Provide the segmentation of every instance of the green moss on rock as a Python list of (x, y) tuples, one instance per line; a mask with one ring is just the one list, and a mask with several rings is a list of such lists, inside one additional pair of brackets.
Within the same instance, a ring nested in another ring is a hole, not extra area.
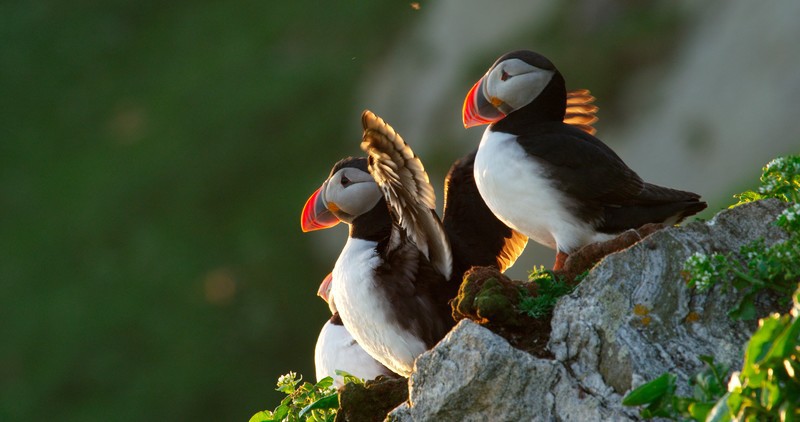
[(534, 283), (511, 280), (494, 268), (484, 267), (476, 267), (465, 273), (457, 296), (452, 301), (453, 318), (457, 320), (470, 319), (502, 336), (514, 346), (538, 356), (550, 356), (545, 347), (550, 334), (550, 315), (544, 318), (534, 319), (519, 311), (519, 306), (523, 296), (536, 296), (537, 287)]

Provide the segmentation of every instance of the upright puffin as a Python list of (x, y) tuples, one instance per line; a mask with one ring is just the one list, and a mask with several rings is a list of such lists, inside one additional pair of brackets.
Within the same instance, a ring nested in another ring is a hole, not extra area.
[(444, 336), (454, 324), (448, 301), (454, 296), (459, 286), (449, 282), (452, 272), (452, 253), (442, 225), (435, 212), (435, 196), (421, 162), (405, 144), (393, 129), (368, 110), (361, 116), (364, 129), (362, 148), (369, 154), (369, 158), (347, 158), (337, 163), (326, 181), (307, 201), (300, 221), (304, 231), (327, 228), (341, 221), (350, 225), (348, 240), (334, 267), (331, 292), (336, 299), (336, 307), (344, 324), (364, 350), (392, 371), (406, 377), (410, 375), (415, 358), (430, 348)]
[(564, 123), (566, 98), (564, 78), (552, 63), (542, 55), (529, 51), (521, 50), (508, 53), (499, 58), (467, 94), (462, 113), (465, 128), (489, 123), (482, 137), (474, 163), (474, 175), (477, 188), (489, 208), (505, 224), (540, 243), (557, 250), (555, 269), (560, 270), (569, 254), (590, 243), (608, 240), (628, 229), (634, 229), (649, 223), (674, 224), (707, 207), (698, 194), (646, 183), (607, 146), (588, 132)]
[(328, 274), (321, 284), (318, 293), (328, 304), (333, 315), (324, 325), (320, 332), (315, 348), (315, 369), (317, 382), (326, 377), (333, 378), (335, 387), (340, 387), (344, 384), (342, 376), (337, 374), (337, 370), (344, 371), (359, 378), (368, 380), (383, 375), (391, 376), (392, 372), (373, 358), (361, 347), (344, 326), (336, 308), (333, 297), (330, 293), (332, 279), (332, 275)]
[[(454, 274), (459, 277), (473, 266), (493, 266), (502, 272), (511, 267), (524, 250), (528, 240), (526, 236), (512, 229), (499, 220), (492, 212), (481, 197), (474, 178), (474, 165), (477, 149), (455, 162), (451, 167), (445, 179), (443, 223), (452, 247), (454, 260)], [(598, 109), (593, 103), (595, 99), (588, 90), (580, 89), (567, 92), (565, 123), (591, 134), (595, 134), (595, 129), (592, 125), (597, 121), (596, 113)]]

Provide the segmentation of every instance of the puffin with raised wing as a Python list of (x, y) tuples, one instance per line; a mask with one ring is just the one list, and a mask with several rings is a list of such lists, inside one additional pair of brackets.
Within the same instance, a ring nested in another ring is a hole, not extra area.
[[(448, 303), (459, 287), (449, 282), (452, 272), (452, 256), (449, 243), (435, 211), (435, 197), (422, 164), (410, 149), (397, 148), (406, 145), (395, 131), (371, 112), (365, 112), (362, 117), (364, 131), (362, 147), (371, 158), (348, 158), (336, 163), (328, 178), (306, 203), (301, 221), (304, 231), (329, 227), (341, 221), (350, 225), (348, 240), (335, 265), (331, 292), (336, 299), (336, 307), (344, 324), (359, 344), (372, 356), (392, 371), (407, 377), (417, 356), (430, 348), (444, 336), (454, 324)], [(375, 148), (387, 148), (379, 153)]]

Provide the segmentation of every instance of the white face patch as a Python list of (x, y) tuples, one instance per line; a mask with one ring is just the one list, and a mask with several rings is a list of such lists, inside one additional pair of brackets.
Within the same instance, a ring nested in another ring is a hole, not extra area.
[(554, 71), (546, 70), (530, 65), (519, 59), (509, 59), (499, 63), (488, 72), (484, 79), (484, 96), (491, 102), (500, 101), (506, 105), (505, 110), (501, 105), (500, 110), (507, 114), (521, 108), (530, 103), (541, 94), (554, 75)]
[(350, 167), (341, 169), (328, 179), (324, 194), (324, 199), (327, 204), (333, 203), (342, 211), (354, 217), (364, 214), (373, 208), (383, 196), (381, 191), (377, 184), (369, 173)]

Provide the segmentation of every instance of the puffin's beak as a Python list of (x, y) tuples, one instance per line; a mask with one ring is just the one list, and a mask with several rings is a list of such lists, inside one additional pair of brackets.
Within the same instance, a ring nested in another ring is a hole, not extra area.
[(326, 185), (324, 184), (309, 197), (304, 206), (301, 217), (301, 229), (305, 232), (329, 228), (334, 226), (341, 221), (327, 208), (324, 200), (321, 194)]
[(498, 100), (496, 105), (486, 97), (483, 90), (484, 78), (481, 78), (470, 90), (467, 95), (464, 102), (462, 112), (462, 117), (465, 128), (497, 122), (507, 115), (496, 107), (501, 104)]
[(329, 302), (329, 298), (330, 294), (332, 279), (332, 273), (329, 273), (324, 279), (321, 284), (319, 288), (317, 293), (325, 302)]

